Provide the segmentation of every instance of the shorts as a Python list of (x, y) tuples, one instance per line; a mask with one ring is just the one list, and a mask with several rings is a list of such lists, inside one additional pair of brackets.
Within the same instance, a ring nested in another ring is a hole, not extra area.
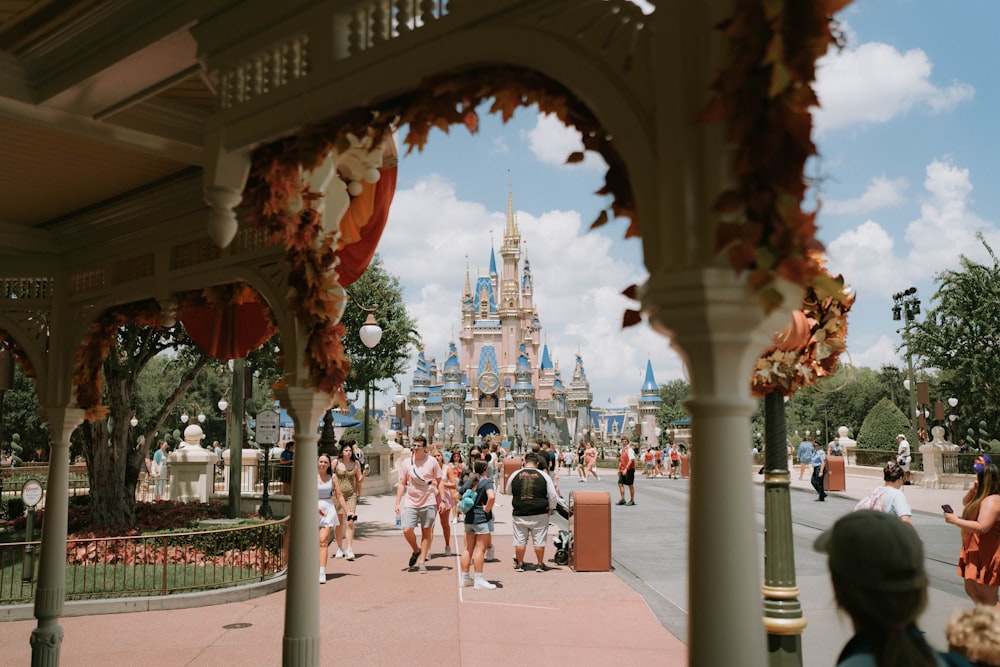
[(413, 508), (407, 507), (402, 509), (401, 516), (401, 528), (415, 528), (419, 526), (425, 529), (433, 527), (437, 517), (437, 505), (430, 505), (419, 508)]
[(529, 535), (530, 534), (532, 542), (535, 547), (541, 547), (546, 545), (549, 520), (549, 514), (538, 514), (540, 515), (520, 516), (513, 516), (512, 520), (513, 542), (515, 546), (526, 546)]
[(490, 523), (481, 523), (475, 524), (469, 523), (465, 523), (464, 533), (468, 534), (471, 533), (477, 535), (487, 535), (492, 532)]
[(670, 465), (675, 468), (679, 466), (679, 461), (677, 460), (671, 460)]
[(634, 483), (635, 471), (634, 469), (630, 469), (624, 472), (619, 472), (618, 477), (618, 483), (627, 486), (632, 486)]

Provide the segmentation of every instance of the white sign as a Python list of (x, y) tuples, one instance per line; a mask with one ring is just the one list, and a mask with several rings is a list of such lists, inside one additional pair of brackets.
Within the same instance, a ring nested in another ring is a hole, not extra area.
[(21, 492), (23, 502), (29, 507), (34, 507), (42, 500), (43, 490), (41, 483), (36, 479), (29, 479), (24, 482)]
[(256, 415), (255, 434), (255, 439), (258, 444), (275, 445), (280, 441), (280, 421), (278, 412), (271, 410), (263, 410)]

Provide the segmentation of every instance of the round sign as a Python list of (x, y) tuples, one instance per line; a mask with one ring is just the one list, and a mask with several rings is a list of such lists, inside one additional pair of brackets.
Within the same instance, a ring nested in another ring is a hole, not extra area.
[(41, 501), (43, 494), (43, 489), (39, 480), (35, 479), (30, 479), (25, 481), (22, 487), (21, 494), (23, 502), (29, 507), (34, 507)]

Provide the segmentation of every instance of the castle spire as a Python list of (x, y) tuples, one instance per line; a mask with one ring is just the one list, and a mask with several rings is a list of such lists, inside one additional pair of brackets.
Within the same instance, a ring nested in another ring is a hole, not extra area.
[(505, 232), (504, 234), (505, 238), (519, 237), (519, 231), (515, 219), (514, 214), (512, 194), (512, 183), (510, 170), (508, 170), (508, 196), (506, 222)]

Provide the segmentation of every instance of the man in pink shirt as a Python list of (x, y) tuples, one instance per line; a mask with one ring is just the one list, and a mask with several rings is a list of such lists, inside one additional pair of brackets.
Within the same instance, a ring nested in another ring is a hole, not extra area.
[[(412, 572), (415, 566), (420, 573), (427, 573), (426, 561), (432, 542), (435, 522), (439, 512), (445, 509), (442, 471), (436, 459), (428, 455), (426, 436), (418, 435), (413, 438), (412, 448), (413, 452), (411, 460), (405, 463), (400, 471), (395, 508), (396, 513), (401, 515), (401, 523), (404, 537), (413, 552), (409, 560), (408, 566)], [(419, 523), (422, 531), (420, 545), (416, 542), (415, 529)], [(405, 493), (405, 503), (401, 504)]]

